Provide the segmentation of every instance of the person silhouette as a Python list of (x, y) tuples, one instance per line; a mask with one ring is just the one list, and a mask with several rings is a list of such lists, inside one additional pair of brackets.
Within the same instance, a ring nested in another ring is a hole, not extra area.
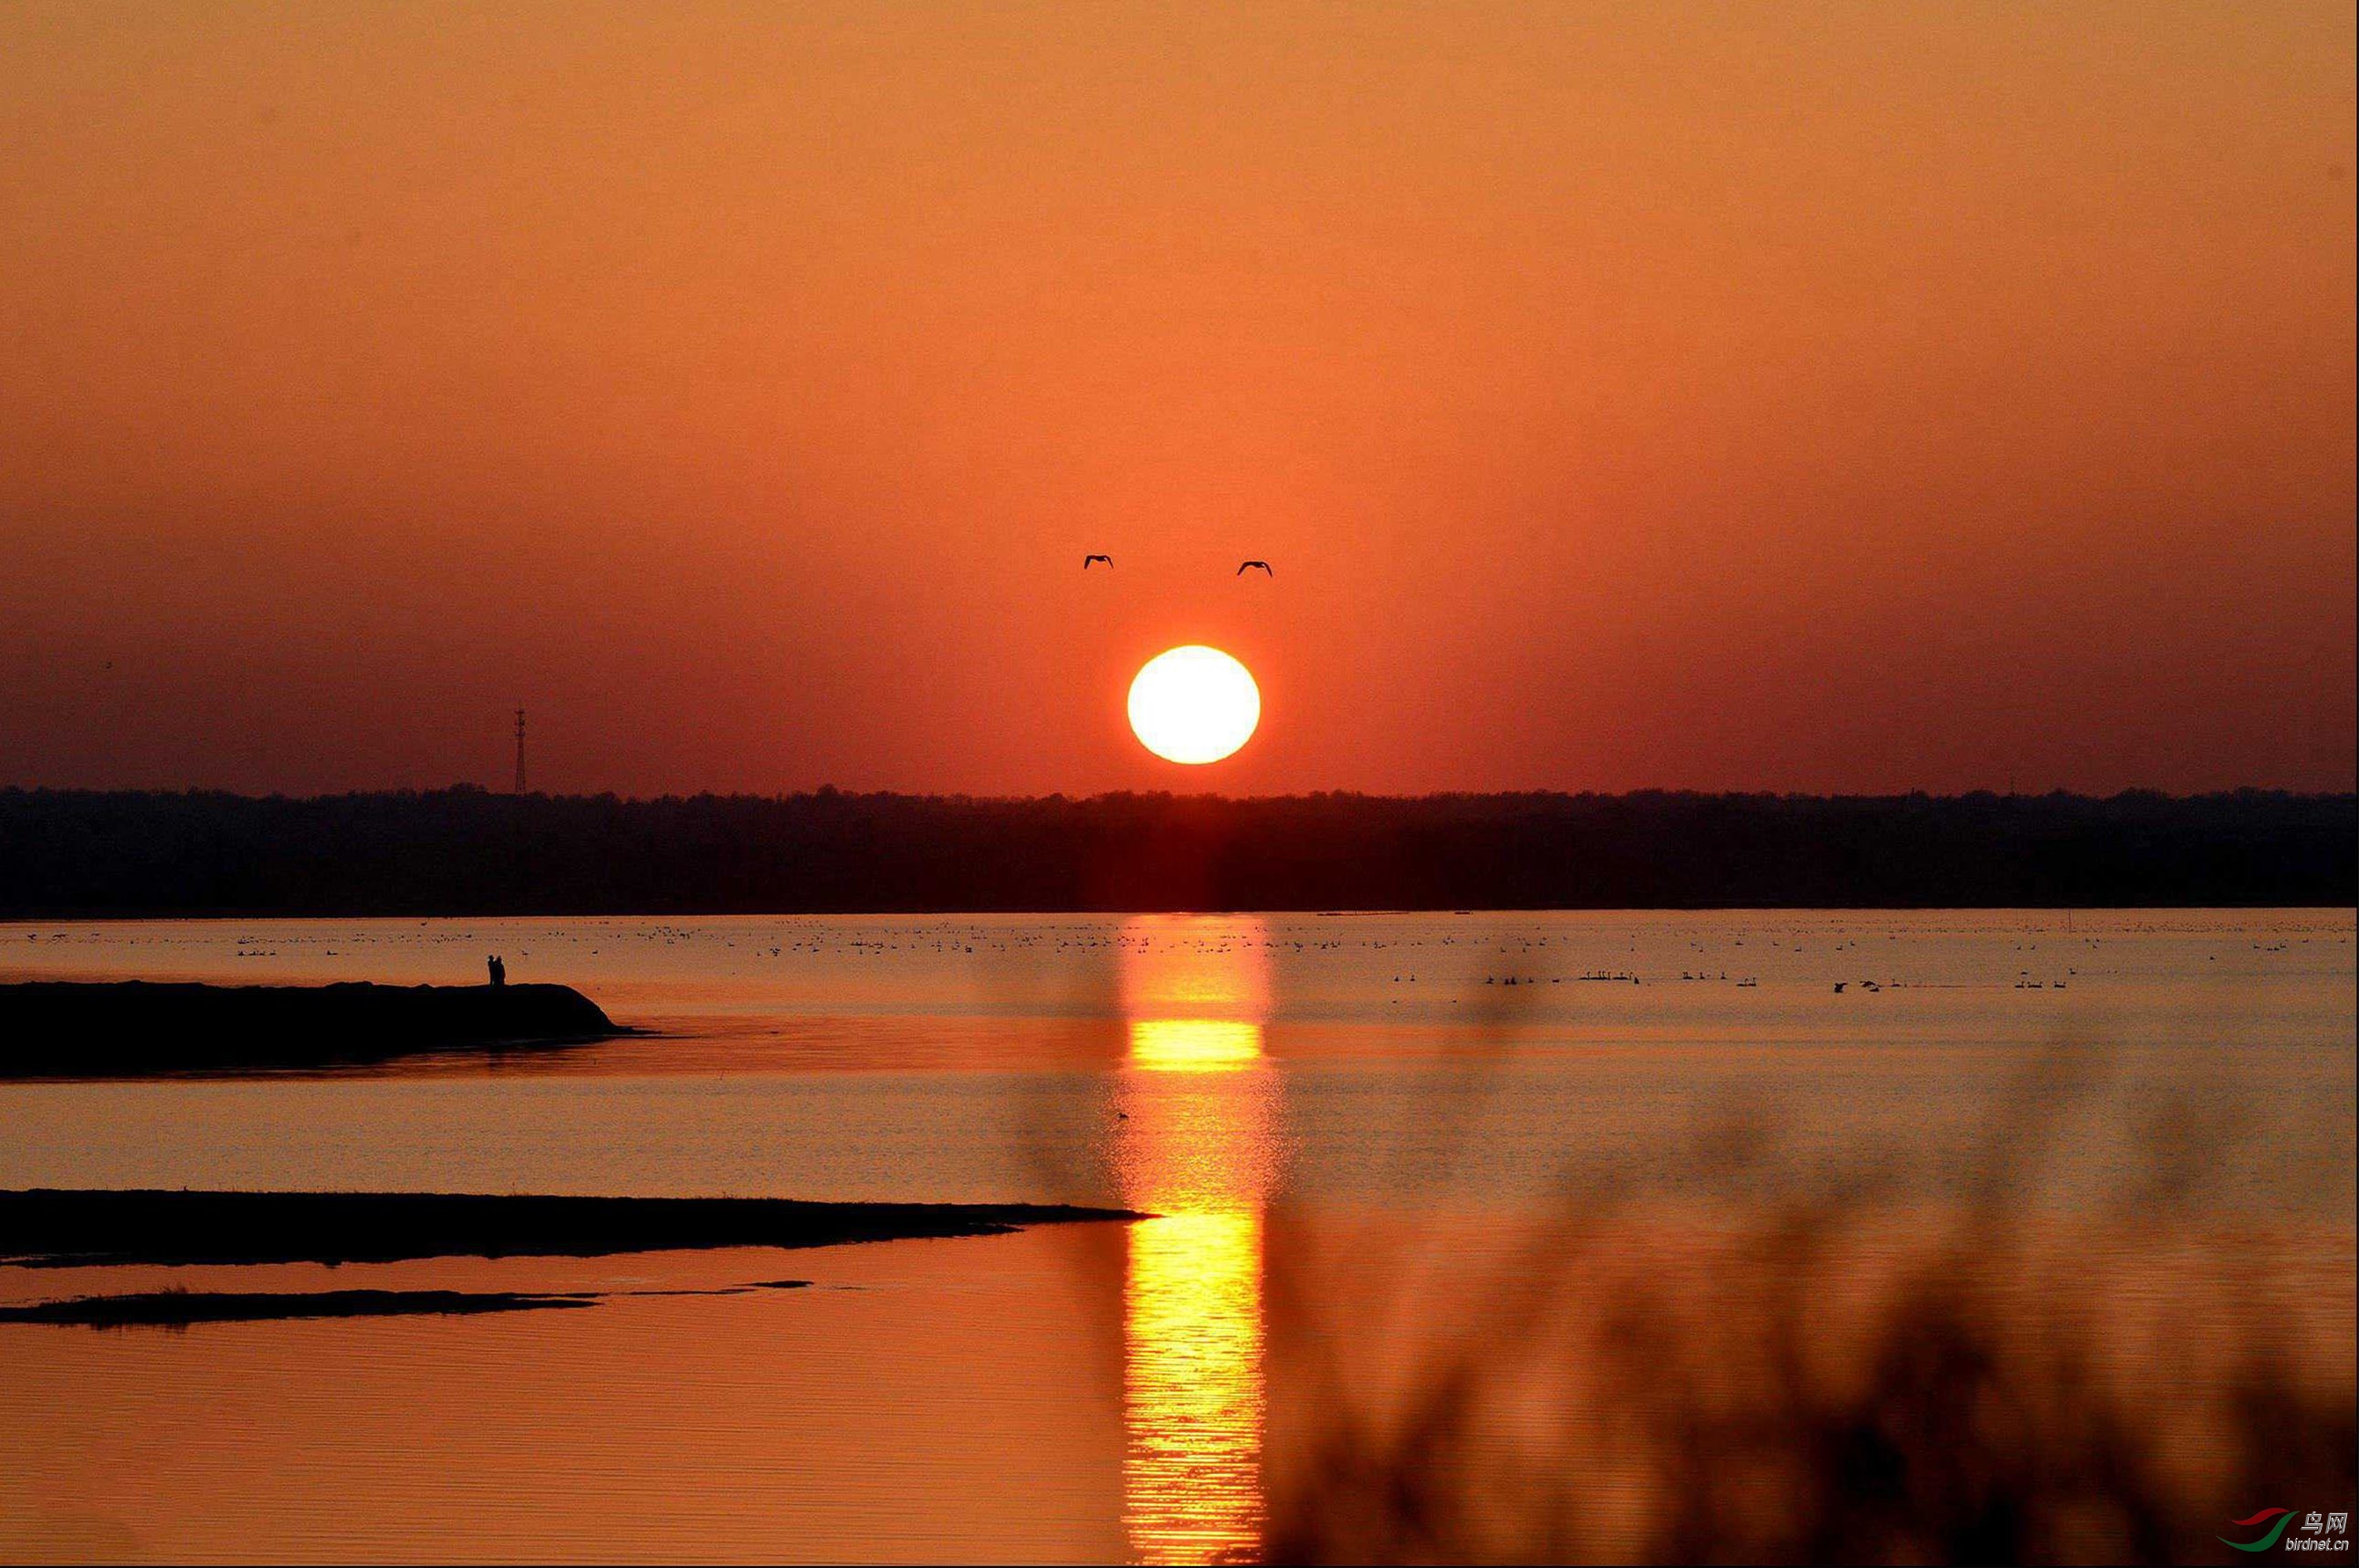
[(489, 984), (494, 987), (503, 987), (506, 982), (506, 968), (503, 959), (497, 956), (491, 956), (487, 961)]

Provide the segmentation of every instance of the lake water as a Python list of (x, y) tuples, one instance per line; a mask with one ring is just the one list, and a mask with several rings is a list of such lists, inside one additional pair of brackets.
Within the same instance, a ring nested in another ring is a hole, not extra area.
[[(1545, 1420), (1525, 1395), (1468, 1396), (1451, 1462), (1495, 1502), (1571, 1455), (1597, 1505), (1548, 1542), (1608, 1552), (1660, 1538), (1647, 1459), (1593, 1431), (1600, 1303), (1660, 1302), (1665, 1321), (1738, 1281), (1786, 1280), (1754, 1244), (1808, 1217), (1816, 1300), (1871, 1302), (1964, 1223), (1984, 1224), (1967, 1266), (2014, 1324), (2066, 1303), (2105, 1314), (2104, 1378), (2133, 1398), (2167, 1345), (2180, 1385), (2228, 1399), (2257, 1335), (2293, 1367), (2287, 1386), (2332, 1414), (2350, 1400), (2354, 1209), (2354, 923), (2351, 911), (2176, 911), (248, 922), (0, 925), (0, 977), (473, 983), (497, 952), (514, 979), (574, 984), (641, 1034), (579, 1049), (312, 1076), (0, 1086), (0, 1188), (169, 1186), (1095, 1202), (1147, 1210), (1150, 1220), (820, 1249), (310, 1268), (0, 1271), (0, 1304), (132, 1289), (482, 1288), (659, 1292), (796, 1276), (812, 1288), (737, 1295), (618, 1294), (586, 1311), (106, 1331), (0, 1325), (0, 1556), (1210, 1560), (1294, 1542), (1338, 1484), (1334, 1454), (1399, 1455), (1403, 1422), (1471, 1336), (1497, 1334), (1474, 1381), (1554, 1389)], [(2234, 1505), (2203, 1398), (2190, 1396), (2155, 1460), (2190, 1509)], [(1538, 1526), (1503, 1505), (1450, 1539), (1479, 1555), (1529, 1553)], [(1507, 1376), (1505, 1346), (1552, 1347), (1548, 1377)]]

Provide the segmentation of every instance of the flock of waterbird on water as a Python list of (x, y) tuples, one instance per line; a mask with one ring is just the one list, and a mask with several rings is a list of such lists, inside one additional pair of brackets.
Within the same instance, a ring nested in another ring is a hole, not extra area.
[[(1274, 570), (1267, 561), (1256, 558), (1243, 561), (1236, 569), (1235, 576), (1242, 576), (1249, 570), (1258, 570), (1266, 576), (1274, 579)], [(1103, 553), (1086, 553), (1082, 568), (1086, 572), (1093, 566), (1102, 564), (1111, 570), (1114, 567), (1111, 556)]]

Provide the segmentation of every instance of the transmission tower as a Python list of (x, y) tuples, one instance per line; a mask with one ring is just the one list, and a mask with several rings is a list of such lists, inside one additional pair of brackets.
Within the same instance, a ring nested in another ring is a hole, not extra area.
[(515, 737), (516, 744), (514, 792), (520, 796), (527, 792), (526, 751), (526, 713), (520, 707), (515, 713)]

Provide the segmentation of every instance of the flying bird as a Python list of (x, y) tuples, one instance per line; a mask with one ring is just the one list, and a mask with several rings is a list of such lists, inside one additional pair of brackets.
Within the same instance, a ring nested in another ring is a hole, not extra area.
[(1256, 559), (1250, 559), (1243, 562), (1237, 569), (1236, 575), (1242, 575), (1249, 569), (1258, 568), (1266, 575), (1274, 579), (1274, 571), (1267, 561)]
[(1114, 564), (1109, 555), (1093, 553), (1085, 555), (1083, 568), (1085, 571), (1093, 564), (1103, 562), (1111, 569)]

